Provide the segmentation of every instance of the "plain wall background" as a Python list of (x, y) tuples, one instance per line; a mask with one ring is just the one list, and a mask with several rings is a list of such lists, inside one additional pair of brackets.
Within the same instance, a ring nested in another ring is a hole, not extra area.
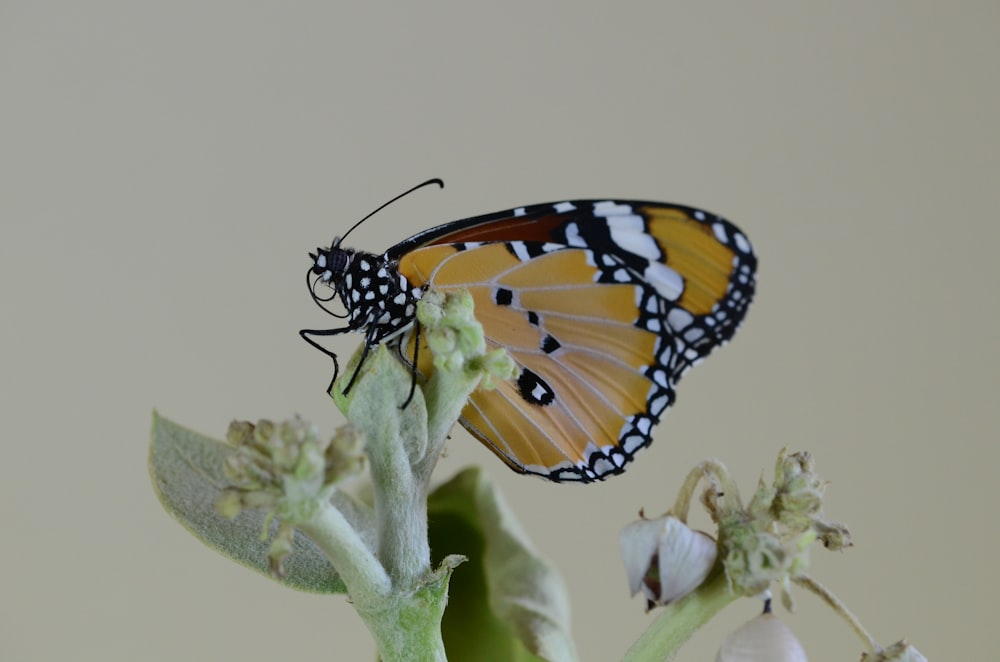
[[(851, 525), (857, 547), (838, 555), (815, 549), (812, 574), (844, 598), (884, 644), (908, 635), (930, 659), (985, 659), (995, 640), (998, 358), (997, 249), (999, 11), (993, 2), (534, 3), (8, 2), (0, 3), (0, 235), (2, 439), (0, 449), (0, 657), (6, 660), (373, 659), (369, 636), (345, 599), (289, 592), (202, 547), (159, 509), (145, 467), (151, 409), (217, 437), (232, 418), (281, 418), (297, 412), (330, 430), (342, 420), (324, 396), (329, 362), (298, 339), (295, 331), (331, 322), (309, 300), (303, 278), (311, 251), (386, 199), (430, 176), (444, 177), (445, 191), (425, 191), (386, 211), (352, 235), (353, 245), (377, 252), (425, 227), (473, 214), (571, 197), (636, 197), (694, 204), (727, 215), (750, 236), (760, 257), (758, 298), (735, 341), (687, 377), (656, 441), (622, 477), (582, 489), (516, 476), (459, 429), (437, 471), (442, 478), (471, 462), (486, 465), (540, 549), (561, 567), (572, 593), (577, 643), (585, 661), (616, 660), (654, 617), (629, 598), (617, 550), (617, 531), (643, 507), (654, 513), (670, 505), (683, 474), (702, 457), (718, 456), (733, 469), (747, 495), (783, 445), (812, 451), (829, 485), (826, 514)], [(797, 590), (798, 613), (780, 613), (815, 660), (857, 659), (861, 647), (844, 625), (812, 596)], [(679, 660), (710, 660), (725, 633), (757, 613), (759, 602), (734, 604), (692, 640)], [(349, 353), (361, 339), (354, 335), (334, 346)]]

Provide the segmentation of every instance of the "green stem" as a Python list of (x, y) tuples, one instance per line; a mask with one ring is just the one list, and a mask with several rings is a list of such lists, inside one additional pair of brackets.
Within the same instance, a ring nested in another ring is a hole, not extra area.
[(426, 448), (427, 416), (422, 398), (417, 397), (403, 410), (400, 405), (407, 399), (409, 374), (385, 347), (380, 347), (369, 360), (365, 375), (356, 386), (347, 412), (349, 421), (363, 431), (366, 441), (366, 454), (370, 461), (375, 500), (378, 557), (396, 588), (403, 591), (410, 590), (430, 572), (430, 550), (427, 533), (426, 486), (413, 470), (412, 455)]
[(726, 576), (721, 567), (717, 567), (705, 582), (697, 589), (683, 598), (666, 606), (657, 618), (632, 646), (623, 658), (623, 662), (659, 662), (672, 659), (681, 646), (698, 628), (709, 620), (723, 608), (738, 597), (731, 591)]
[(453, 373), (449, 374), (442, 371), (436, 371), (424, 388), (428, 415), (427, 429), (428, 433), (428, 442), (426, 453), (415, 468), (415, 473), (427, 486), (448, 434), (458, 419), (469, 397), (479, 384), (480, 376), (470, 377)]
[(441, 633), (441, 621), (447, 600), (447, 579), (445, 579), (445, 594), (440, 593), (427, 587), (407, 596), (395, 596), (376, 608), (368, 609), (356, 604), (357, 611), (365, 622), (377, 644), (379, 656), (382, 662), (446, 662), (447, 658)]
[(357, 604), (369, 604), (383, 600), (390, 594), (391, 584), (388, 574), (358, 533), (337, 508), (329, 505), (320, 509), (310, 521), (295, 524), (318, 546), (331, 561), (343, 580), (353, 601)]
[(427, 495), (429, 472), (421, 472), (419, 461), (427, 447), (428, 414), (421, 391), (417, 392), (406, 408), (400, 408), (409, 396), (409, 373), (389, 351), (380, 346), (365, 367), (365, 373), (355, 387), (347, 407), (347, 418), (364, 433), (375, 495), (375, 511), (377, 563), (383, 570), (390, 590), (373, 601), (357, 600), (345, 576), (345, 581), (356, 609), (375, 639), (383, 662), (446, 661), (440, 622), (446, 605), (450, 566), (436, 572), (431, 570), (427, 523)]

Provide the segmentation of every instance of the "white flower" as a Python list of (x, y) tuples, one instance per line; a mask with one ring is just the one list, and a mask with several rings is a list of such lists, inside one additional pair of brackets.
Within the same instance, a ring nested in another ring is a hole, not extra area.
[(675, 516), (667, 515), (656, 519), (642, 519), (627, 525), (620, 535), (621, 551), (632, 596), (642, 590), (651, 608), (655, 605), (663, 605), (682, 597), (696, 588), (702, 583), (715, 563), (717, 552), (716, 542), (708, 535), (691, 529)]

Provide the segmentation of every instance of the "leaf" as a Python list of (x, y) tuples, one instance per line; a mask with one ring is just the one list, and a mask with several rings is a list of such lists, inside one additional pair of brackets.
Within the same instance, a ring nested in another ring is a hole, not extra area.
[[(149, 461), (149, 469), (156, 493), (166, 511), (206, 545), (242, 564), (291, 588), (316, 593), (345, 593), (346, 589), (330, 562), (315, 544), (304, 534), (296, 532), (291, 554), (284, 562), (286, 577), (279, 579), (271, 575), (268, 566), (269, 541), (261, 538), (266, 514), (259, 510), (245, 510), (230, 521), (215, 511), (215, 503), (221, 491), (227, 484), (222, 472), (223, 460), (234, 451), (227, 444), (201, 435), (154, 413)], [(270, 535), (274, 534), (278, 524), (271, 522)]]
[(470, 561), (455, 569), (451, 582), (448, 606), (443, 619), (442, 630), (449, 659), (487, 661), (547, 660), (552, 662), (578, 659), (570, 634), (568, 598), (561, 577), (548, 562), (540, 558), (504, 501), (479, 468), (473, 467), (463, 471), (431, 493), (428, 503), (431, 548), (435, 551), (435, 565), (443, 553), (465, 555)]

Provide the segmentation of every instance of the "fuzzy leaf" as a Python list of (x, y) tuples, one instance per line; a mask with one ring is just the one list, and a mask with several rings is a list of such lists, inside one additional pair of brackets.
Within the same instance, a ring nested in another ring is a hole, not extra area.
[[(228, 444), (200, 435), (154, 413), (149, 460), (149, 469), (156, 493), (166, 511), (206, 545), (242, 564), (291, 588), (316, 593), (345, 593), (345, 587), (329, 561), (316, 545), (304, 534), (296, 533), (291, 554), (284, 562), (286, 576), (280, 579), (271, 576), (268, 565), (270, 541), (261, 539), (266, 514), (259, 510), (245, 510), (230, 521), (216, 511), (215, 504), (220, 492), (227, 484), (222, 472), (223, 460), (234, 452)], [(272, 537), (278, 527), (273, 521), (269, 530)]]
[(539, 556), (499, 494), (478, 468), (468, 468), (431, 493), (428, 504), (431, 548), (442, 552), (463, 554), (469, 560), (454, 570), (442, 630), (449, 659), (498, 661), (547, 660), (551, 662), (578, 659), (570, 634), (568, 598), (561, 578), (553, 567)]

